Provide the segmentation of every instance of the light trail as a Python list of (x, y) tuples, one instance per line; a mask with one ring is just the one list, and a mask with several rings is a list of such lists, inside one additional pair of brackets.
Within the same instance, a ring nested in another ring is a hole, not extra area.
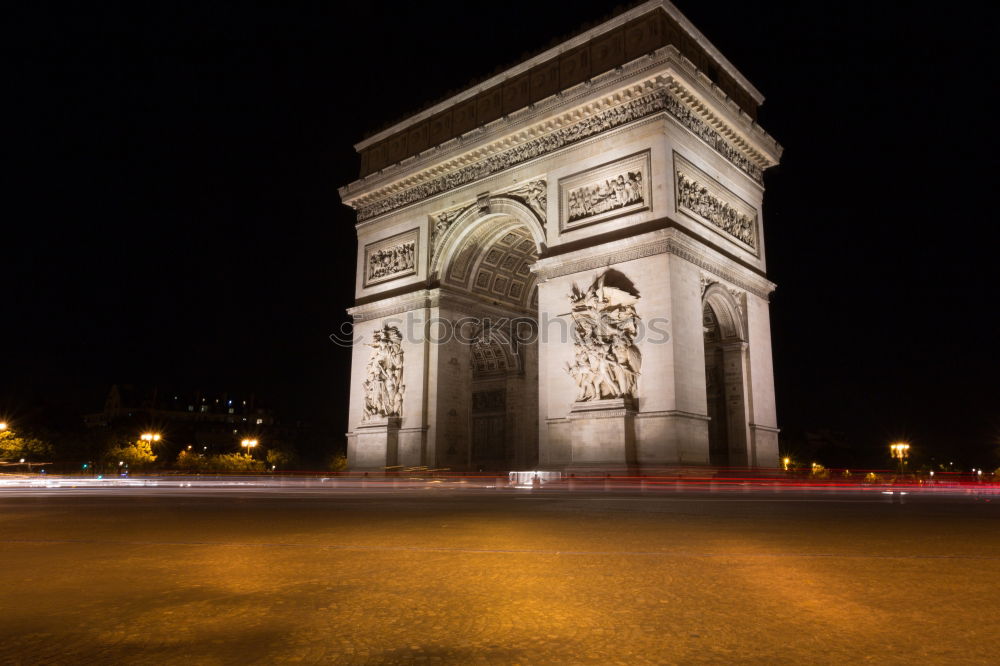
[(508, 484), (504, 475), (435, 475), (431, 477), (345, 474), (336, 476), (299, 475), (274, 477), (240, 476), (188, 477), (171, 475), (124, 478), (116, 477), (106, 478), (42, 475), (0, 477), (0, 494), (10, 495), (31, 492), (70, 493), (88, 494), (132, 492), (149, 494), (166, 493), (228, 492), (335, 493), (392, 494), (408, 492), (438, 493), (443, 492), (506, 493), (517, 497), (618, 494), (633, 496), (710, 496), (730, 498), (757, 496), (799, 498), (849, 497), (903, 502), (923, 496), (987, 498), (1000, 495), (1000, 483), (957, 478), (930, 482), (871, 483), (739, 476), (631, 476), (551, 477), (543, 484), (525, 486), (523, 478), (512, 479)]

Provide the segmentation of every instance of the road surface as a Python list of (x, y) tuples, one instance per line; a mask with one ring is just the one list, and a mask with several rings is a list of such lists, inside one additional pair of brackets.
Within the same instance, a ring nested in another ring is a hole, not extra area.
[(395, 491), (295, 487), (46, 488), (0, 490), (0, 663), (458, 663), (462, 664), (615, 663), (998, 663), (1000, 655), (1000, 497), (983, 495), (883, 495), (879, 493), (618, 493), (446, 488), (430, 485)]

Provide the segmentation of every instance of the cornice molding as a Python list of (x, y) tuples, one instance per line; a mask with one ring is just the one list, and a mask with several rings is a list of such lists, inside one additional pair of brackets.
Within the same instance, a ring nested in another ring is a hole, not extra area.
[(442, 287), (438, 289), (439, 295), (436, 304), (440, 308), (449, 307), (460, 309), (467, 308), (478, 315), (494, 315), (498, 317), (508, 317), (512, 315), (522, 315), (533, 318), (537, 317), (537, 312), (527, 308), (522, 308), (509, 304), (495, 305), (491, 302), (484, 302), (481, 298), (462, 292)]
[(441, 307), (455, 307), (459, 309), (467, 308), (480, 314), (490, 314), (502, 317), (514, 314), (535, 317), (537, 312), (507, 304), (494, 305), (474, 296), (450, 289), (438, 287), (430, 289), (419, 287), (415, 291), (349, 308), (347, 312), (355, 323), (379, 319), (416, 310)]
[(541, 281), (575, 273), (599, 269), (658, 254), (673, 254), (713, 274), (729, 283), (766, 300), (777, 285), (752, 271), (739, 266), (675, 229), (665, 229), (580, 250), (562, 255), (540, 259), (532, 268)]
[[(689, 412), (681, 410), (664, 410), (660, 411), (650, 411), (644, 412), (640, 411), (636, 413), (636, 419), (667, 418), (685, 418), (702, 421), (710, 421), (711, 419), (708, 415)], [(640, 394), (640, 405), (641, 407), (642, 397)]]
[(603, 244), (557, 256), (540, 259), (531, 267), (541, 281), (579, 272), (598, 269), (658, 254), (662, 254), (668, 251), (667, 239), (658, 232), (652, 232), (646, 234)]
[(781, 433), (781, 429), (777, 427), (767, 426), (762, 425), (754, 423), (750, 423), (749, 426), (752, 430), (757, 430), (777, 434)]
[(740, 288), (765, 300), (769, 300), (770, 294), (776, 289), (777, 285), (764, 277), (748, 269), (739, 266), (731, 260), (722, 259), (706, 247), (676, 232), (676, 236), (670, 241), (668, 252), (685, 260), (713, 274), (732, 285)]
[(749, 158), (700, 117), (694, 113), (664, 86), (634, 98), (627, 102), (590, 115), (569, 126), (560, 128), (510, 149), (495, 153), (449, 174), (396, 193), (389, 194), (366, 204), (358, 203), (358, 221), (363, 222), (436, 195), (468, 184), (577, 143), (583, 140), (657, 113), (665, 112), (709, 145), (758, 184), (762, 183), (763, 166)]
[[(359, 210), (359, 220), (366, 220), (404, 206), (379, 205), (380, 201), (406, 193), (405, 200), (412, 203), (485, 177), (645, 116), (665, 111), (729, 159), (743, 163), (740, 169), (761, 183), (760, 171), (779, 162), (782, 147), (672, 46), (667, 46), (519, 112), (498, 120), (341, 188), (339, 192), (344, 203)], [(583, 135), (567, 134), (583, 124), (593, 124), (593, 116), (601, 113), (614, 114), (620, 108), (664, 88), (670, 91), (671, 103), (661, 97), (658, 108), (648, 108), (644, 114)], [(393, 182), (386, 182), (403, 169), (411, 173)], [(595, 87), (608, 90), (595, 99)], [(480, 145), (471, 150), (461, 148), (474, 142)], [(510, 159), (512, 152), (520, 155), (520, 159)], [(529, 126), (523, 126), (534, 119), (539, 119)]]
[(412, 292), (371, 302), (356, 306), (347, 309), (347, 313), (357, 322), (372, 320), (422, 308), (433, 307), (438, 295), (436, 290), (429, 290), (422, 287)]

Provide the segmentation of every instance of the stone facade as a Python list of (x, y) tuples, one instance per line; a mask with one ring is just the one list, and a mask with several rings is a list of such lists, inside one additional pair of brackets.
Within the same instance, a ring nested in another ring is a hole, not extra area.
[[(377, 170), (340, 190), (343, 201), (358, 211), (358, 267), (350, 412), (349, 463), (358, 470), (392, 465), (442, 467), (461, 470), (650, 468), (668, 465), (777, 466), (777, 428), (772, 377), (766, 253), (762, 231), (762, 171), (777, 163), (782, 150), (731, 97), (671, 43), (643, 53), (609, 70)], [(564, 53), (661, 12), (714, 59), (711, 70), (752, 97), (759, 95), (671, 4), (653, 0), (483, 84), (486, 90), (535, 70)], [(399, 330), (398, 400), (398, 409), (373, 410), (371, 397), (373, 338)], [(362, 152), (428, 117), (462, 107), (464, 93), (357, 146)]]

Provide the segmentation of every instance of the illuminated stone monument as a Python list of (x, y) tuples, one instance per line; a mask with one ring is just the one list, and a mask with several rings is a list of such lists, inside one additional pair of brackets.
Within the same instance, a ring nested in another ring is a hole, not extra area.
[(778, 466), (768, 298), (775, 286), (767, 279), (762, 227), (763, 171), (778, 162), (782, 148), (754, 121), (762, 96), (669, 2), (653, 1), (639, 6), (360, 143), (361, 178), (339, 190), (343, 201), (357, 211), (358, 256), (348, 457), (354, 470), (416, 465), (460, 470), (653, 468), (670, 465)]

